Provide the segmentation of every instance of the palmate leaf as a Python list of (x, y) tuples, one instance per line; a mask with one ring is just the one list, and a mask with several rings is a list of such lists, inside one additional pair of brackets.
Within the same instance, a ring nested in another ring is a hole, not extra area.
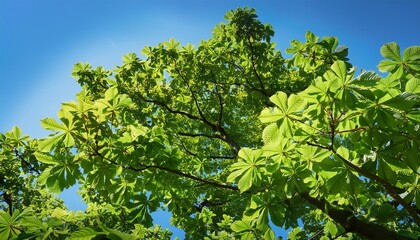
[(230, 167), (231, 173), (226, 180), (229, 182), (234, 182), (238, 179), (238, 187), (242, 193), (252, 187), (252, 185), (259, 185), (261, 178), (261, 173), (259, 169), (265, 165), (265, 161), (262, 157), (262, 150), (254, 150), (247, 148), (242, 148), (238, 154), (241, 160), (234, 164)]
[(286, 211), (284, 205), (279, 202), (277, 198), (270, 196), (270, 194), (264, 194), (260, 195), (253, 195), (251, 199), (251, 203), (249, 207), (244, 214), (246, 218), (252, 220), (256, 220), (257, 228), (263, 231), (268, 228), (270, 219), (271, 222), (280, 227), (284, 227), (283, 226), (285, 222), (284, 215)]
[(170, 40), (166, 42), (163, 43), (165, 47), (166, 46), (169, 50), (174, 49), (178, 49), (180, 45), (180, 43), (173, 38), (170, 38)]
[[(39, 150), (42, 152), (47, 152), (51, 150), (56, 144), (63, 141), (65, 147), (70, 147), (74, 146), (75, 142), (73, 135), (72, 137), (72, 132), (75, 126), (73, 121), (72, 116), (67, 116), (70, 118), (63, 118), (63, 124), (58, 123), (55, 119), (51, 118), (47, 118), (43, 120), (41, 120), (41, 124), (44, 129), (50, 130), (58, 132), (58, 134), (53, 135), (49, 137), (39, 140)], [(60, 111), (61, 115), (66, 114), (62, 111)]]
[(81, 174), (79, 170), (74, 166), (57, 166), (52, 168), (48, 177), (46, 180), (46, 184), (49, 189), (54, 193), (59, 193), (65, 189), (76, 184), (76, 180)]
[(323, 78), (319, 77), (314, 80), (314, 81), (308, 88), (301, 93), (300, 94), (304, 99), (305, 97), (305, 101), (312, 103), (316, 103), (324, 101), (329, 96), (331, 84), (334, 82), (332, 81), (324, 81)]
[(312, 168), (313, 162), (318, 163), (322, 161), (330, 155), (330, 153), (325, 149), (315, 147), (311, 146), (305, 146), (297, 149), (300, 155), (300, 158), (302, 162), (306, 162), (309, 169), (311, 170)]
[(125, 204), (129, 213), (129, 216), (133, 222), (135, 222), (133, 221), (139, 222), (146, 227), (150, 227), (153, 225), (153, 221), (152, 217), (149, 212), (150, 200), (143, 194), (135, 196), (133, 201)]
[(267, 108), (262, 111), (259, 117), (260, 121), (264, 123), (277, 122), (277, 130), (275, 125), (271, 124), (267, 126), (263, 133), (263, 138), (266, 144), (271, 140), (284, 136), (288, 137), (292, 136), (293, 128), (293, 121), (301, 118), (301, 113), (304, 102), (300, 96), (293, 94), (288, 97), (284, 92), (278, 92), (269, 99), (278, 107), (272, 108)]
[(402, 76), (404, 71), (400, 54), (400, 49), (398, 44), (394, 42), (383, 45), (380, 50), (380, 51), (383, 57), (388, 58), (388, 59), (383, 60), (379, 63), (378, 67), (379, 71), (384, 72), (392, 72), (396, 79)]
[(348, 108), (353, 109), (357, 101), (357, 98), (351, 89), (355, 87), (352, 84), (354, 80), (353, 77), (353, 72), (348, 73), (347, 68), (345, 62), (341, 61), (336, 61), (331, 67), (331, 69), (324, 74), (324, 78), (331, 84), (331, 89), (330, 87), (331, 92), (335, 93), (335, 98), (341, 100), (338, 105)]
[(241, 239), (248, 240), (254, 239), (255, 238), (253, 232), (256, 230), (252, 227), (252, 223), (251, 220), (245, 219), (241, 220), (238, 220), (232, 223), (231, 228), (234, 232), (238, 233), (241, 235)]
[(260, 121), (264, 123), (274, 122), (284, 117), (290, 116), (298, 118), (300, 115), (300, 111), (304, 103), (303, 99), (300, 96), (293, 94), (291, 96), (287, 97), (286, 93), (282, 92), (278, 92), (270, 98), (270, 101), (274, 103), (278, 108), (271, 109), (267, 108), (262, 111), (259, 117)]
[(15, 144), (18, 146), (23, 146), (25, 141), (31, 140), (30, 139), (30, 137), (26, 135), (22, 136), (22, 132), (20, 128), (16, 126), (14, 126), (11, 130), (5, 133), (4, 135)]
[(398, 78), (404, 75), (405, 72), (409, 69), (416, 71), (420, 71), (420, 46), (414, 46), (407, 48), (404, 52), (401, 60), (400, 51), (398, 44), (394, 42), (394, 43), (385, 44), (381, 49), (381, 53), (384, 57), (389, 58), (381, 61), (378, 67), (381, 72), (390, 72), (394, 78)]
[(119, 94), (117, 87), (110, 87), (105, 93), (105, 98), (97, 100), (94, 105), (98, 110), (101, 113), (109, 114), (109, 113), (117, 111), (124, 108), (128, 106), (132, 103), (132, 100), (125, 94)]
[(404, 198), (405, 201), (408, 202), (414, 202), (418, 210), (419, 209), (420, 211), (420, 179), (419, 175), (417, 175), (415, 181), (411, 183), (409, 183), (409, 187)]
[(289, 140), (285, 138), (280, 138), (278, 142), (273, 142), (262, 147), (263, 152), (261, 156), (268, 157), (275, 163), (271, 165), (269, 171), (277, 171), (280, 165), (287, 157), (287, 153), (293, 149), (293, 147), (289, 144)]
[(54, 164), (44, 170), (38, 178), (37, 181), (41, 184), (45, 184), (49, 188), (51, 192), (55, 193), (59, 193), (65, 188), (67, 188), (75, 184), (77, 179), (82, 175), (79, 168), (79, 164), (77, 164), (73, 157), (69, 156), (59, 155), (55, 156), (51, 156), (37, 152), (36, 156), (38, 160), (44, 163), (49, 164)]
[(7, 240), (17, 236), (22, 232), (22, 220), (26, 217), (27, 217), (31, 214), (33, 210), (30, 208), (25, 208), (23, 211), (15, 210), (11, 216), (7, 213), (3, 211), (0, 211), (0, 240)]

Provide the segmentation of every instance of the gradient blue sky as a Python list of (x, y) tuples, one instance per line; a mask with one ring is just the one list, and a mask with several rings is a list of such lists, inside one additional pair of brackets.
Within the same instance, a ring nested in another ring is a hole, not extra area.
[[(292, 39), (304, 40), (305, 32), (309, 30), (320, 36), (337, 36), (341, 44), (350, 47), (350, 60), (359, 69), (374, 70), (381, 59), (379, 49), (384, 43), (395, 41), (399, 43), (402, 49), (414, 45), (420, 45), (420, 0), (373, 0), (333, 1), (319, 0), (237, 1), (207, 0), (185, 1), (136, 1), (132, 0), (120, 1), (103, 0), (99, 1), (75, 0), (70, 1), (58, 0), (0, 0), (0, 132), (8, 131), (15, 125), (21, 126), (23, 132), (35, 137), (42, 137), (48, 133), (41, 129), (39, 120), (49, 116), (55, 117), (61, 103), (72, 100), (80, 88), (70, 76), (73, 64), (81, 61), (90, 63), (95, 67), (101, 65), (109, 69), (120, 64), (122, 55), (132, 52), (138, 53), (146, 45), (154, 45), (172, 37), (184, 43), (198, 44), (200, 40), (210, 38), (214, 25), (221, 22), (226, 11), (242, 6), (255, 7), (260, 20), (272, 24), (276, 32), (274, 40), (283, 53)], [(79, 203), (73, 189), (62, 194), (71, 209), (83, 209), (84, 205)], [(168, 215), (159, 215), (163, 218)]]

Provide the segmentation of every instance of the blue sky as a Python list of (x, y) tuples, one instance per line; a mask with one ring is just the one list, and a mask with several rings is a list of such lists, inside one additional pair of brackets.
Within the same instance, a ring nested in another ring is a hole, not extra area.
[[(381, 59), (379, 49), (385, 43), (395, 41), (399, 43), (402, 49), (414, 45), (420, 45), (420, 0), (373, 0), (333, 1), (319, 0), (237, 1), (207, 0), (185, 1), (136, 1), (132, 0), (120, 1), (103, 0), (99, 1), (75, 0), (70, 1), (58, 0), (0, 0), (0, 132), (8, 131), (15, 125), (21, 126), (23, 132), (35, 137), (42, 137), (49, 133), (42, 131), (39, 120), (50, 116), (55, 117), (61, 103), (72, 100), (80, 88), (70, 76), (73, 64), (81, 61), (111, 69), (122, 62), (120, 57), (131, 52), (139, 53), (145, 45), (154, 45), (172, 37), (184, 43), (198, 44), (200, 40), (210, 38), (214, 25), (221, 22), (226, 11), (242, 6), (255, 7), (260, 20), (272, 24), (276, 32), (274, 40), (283, 54), (292, 39), (303, 40), (306, 31), (310, 30), (319, 36), (337, 36), (341, 44), (349, 47), (351, 62), (359, 69), (374, 70)], [(62, 194), (71, 209), (83, 209), (84, 205), (79, 203), (73, 189)], [(160, 214), (160, 218), (164, 219), (168, 216)]]

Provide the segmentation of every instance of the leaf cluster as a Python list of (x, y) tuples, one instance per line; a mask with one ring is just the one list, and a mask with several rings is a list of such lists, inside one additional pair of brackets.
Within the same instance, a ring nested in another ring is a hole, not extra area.
[[(226, 20), (215, 27), (210, 39), (201, 41), (197, 47), (190, 44), (183, 46), (174, 39), (142, 49), (141, 56), (134, 53), (124, 55), (121, 65), (110, 71), (84, 63), (75, 64), (72, 74), (82, 88), (75, 101), (63, 103), (57, 117), (41, 120), (41, 126), (52, 133), (44, 138), (31, 140), (16, 127), (0, 136), (0, 192), (2, 196), (0, 208), (0, 238), (68, 239), (169, 239), (172, 233), (153, 225), (152, 213), (159, 210), (172, 212), (171, 224), (184, 230), (186, 239), (275, 239), (274, 225), (289, 230), (289, 239), (320, 238), (362, 239), (367, 238), (398, 239), (414, 238), (420, 233), (419, 224), (420, 94), (420, 52), (417, 46), (406, 49), (401, 57), (397, 43), (386, 44), (380, 49), (384, 59), (378, 66), (380, 71), (387, 72), (385, 78), (373, 72), (363, 72), (357, 76), (347, 57), (348, 48), (339, 46), (336, 37), (320, 38), (308, 31), (305, 42), (293, 41), (287, 52), (291, 58), (284, 58), (271, 41), (274, 32), (271, 26), (260, 22), (254, 9), (240, 8), (227, 12)], [(85, 213), (68, 211), (52, 193), (58, 193), (76, 184), (80, 185), (79, 193), (89, 206)]]

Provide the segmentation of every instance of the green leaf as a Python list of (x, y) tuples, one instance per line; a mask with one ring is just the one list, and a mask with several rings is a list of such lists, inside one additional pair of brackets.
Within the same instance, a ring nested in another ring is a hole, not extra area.
[(255, 150), (248, 148), (243, 148), (239, 151), (238, 156), (240, 157), (246, 161), (247, 162), (251, 163), (255, 163), (257, 159), (261, 156), (262, 152), (261, 150)]
[(288, 99), (287, 104), (287, 113), (290, 114), (295, 114), (301, 111), (303, 106), (304, 106), (304, 101), (300, 96), (295, 94), (291, 94)]
[(231, 228), (234, 232), (243, 232), (252, 230), (252, 228), (249, 221), (238, 220), (232, 223)]
[(405, 90), (406, 92), (410, 92), (420, 94), (420, 79), (416, 78), (412, 78), (406, 83)]
[(396, 174), (385, 160), (381, 159), (379, 159), (378, 162), (378, 174), (380, 178), (388, 180), (390, 183), (394, 184), (397, 180), (397, 176)]
[(97, 232), (91, 228), (84, 228), (82, 229), (77, 231), (72, 234), (69, 239), (72, 240), (90, 240), (96, 237), (97, 235), (102, 234), (101, 232)]
[(57, 122), (55, 119), (51, 118), (46, 118), (43, 120), (41, 120), (41, 124), (44, 129), (55, 131), (59, 131), (66, 132), (68, 129), (64, 126)]
[(140, 125), (138, 126), (130, 125), (129, 127), (132, 140), (135, 141), (139, 136), (143, 136), (146, 135), (149, 129), (146, 127)]
[(270, 229), (269, 229), (265, 232), (264, 236), (264, 240), (274, 240), (276, 239), (275, 236), (274, 232)]
[[(296, 119), (300, 118), (301, 111), (304, 104), (303, 100), (300, 96), (293, 94), (288, 98), (284, 92), (278, 92), (270, 98), (270, 102), (271, 101), (279, 108), (267, 108), (262, 111), (259, 117), (261, 122), (266, 123), (273, 122), (279, 120), (283, 123), (280, 128), (283, 128), (282, 132), (287, 133), (290, 135), (292, 122), (290, 122), (290, 118)], [(289, 117), (283, 121), (282, 121), (284, 117)]]
[(378, 68), (380, 72), (392, 72), (395, 68), (399, 66), (400, 64), (388, 59), (384, 60), (383, 60), (379, 63)]
[(230, 167), (231, 173), (226, 180), (229, 182), (233, 182), (239, 178), (238, 185), (241, 193), (249, 189), (253, 185), (259, 185), (261, 178), (261, 174), (259, 169), (265, 165), (265, 161), (264, 158), (261, 158), (262, 150), (254, 150), (247, 148), (243, 148), (239, 151), (238, 156), (242, 158), (242, 161), (239, 161)]
[(342, 61), (335, 61), (331, 67), (331, 69), (342, 82), (345, 82), (347, 73), (347, 69), (345, 63)]
[(283, 113), (277, 108), (266, 108), (264, 109), (263, 109), (259, 117), (260, 121), (263, 123), (269, 123), (274, 122), (284, 117), (284, 113)]
[(21, 129), (19, 127), (15, 126), (10, 130), (11, 131), (5, 133), (5, 136), (17, 143), (22, 145), (23, 141), (28, 141), (30, 139), (29, 136), (25, 135), (26, 136), (21, 137), (22, 133)]
[(328, 233), (333, 237), (338, 233), (338, 229), (335, 223), (331, 221), (329, 221), (325, 224), (324, 229), (324, 231)]
[(253, 179), (254, 171), (255, 170), (246, 170), (248, 171), (244, 171), (241, 177), (238, 182), (238, 188), (239, 188), (242, 193), (250, 188), (251, 188)]
[(11, 234), (11, 229), (9, 228), (0, 228), (0, 240), (7, 240), (11, 239), (9, 237)]
[(383, 57), (388, 58), (389, 58), (395, 61), (400, 62), (400, 49), (399, 45), (395, 42), (391, 42), (386, 44), (381, 47), (380, 51)]
[(288, 108), (287, 105), (287, 98), (288, 100), (286, 93), (282, 92), (277, 92), (276, 94), (270, 97), (270, 101), (274, 103), (278, 108), (279, 106), (280, 111), (284, 113), (285, 112), (286, 112)]
[(409, 110), (416, 104), (419, 102), (419, 98), (420, 97), (415, 94), (408, 92), (404, 92), (388, 100), (381, 103), (383, 105), (395, 108), (396, 109), (404, 111)]
[(59, 162), (53, 159), (53, 157), (43, 153), (35, 152), (34, 154), (38, 161), (39, 161), (46, 164), (58, 164)]
[(106, 91), (104, 95), (105, 96), (105, 100), (110, 101), (114, 100), (118, 94), (118, 90), (117, 87), (112, 87), (107, 90)]
[(270, 124), (264, 128), (262, 135), (263, 140), (265, 144), (267, 144), (271, 141), (275, 142), (279, 141), (281, 136), (282, 136), (278, 126), (277, 123), (272, 123)]
[(62, 134), (57, 134), (40, 140), (38, 142), (38, 149), (42, 152), (47, 152), (51, 151), (51, 150), (54, 146), (55, 145), (62, 139), (64, 135)]
[(367, 87), (371, 87), (376, 85), (377, 83), (381, 78), (376, 72), (370, 71), (365, 71), (357, 77), (352, 83), (354, 85)]
[(113, 240), (134, 240), (139, 239), (134, 236), (126, 233), (124, 233), (115, 229), (109, 229), (109, 234), (106, 236), (110, 239)]
[(66, 133), (63, 141), (65, 147), (70, 147), (74, 146), (75, 142), (75, 141), (72, 135), (70, 134), (72, 133)]
[(335, 194), (339, 193), (343, 193), (345, 188), (346, 188), (347, 177), (345, 173), (346, 172), (339, 172), (329, 179), (328, 180), (326, 186), (328, 190), (329, 193), (334, 195)]
[(177, 49), (179, 47), (180, 43), (175, 40), (174, 38), (170, 38), (170, 40), (166, 42), (164, 42), (164, 46), (166, 46), (169, 50), (173, 49)]
[(403, 61), (406, 62), (411, 62), (415, 61), (420, 60), (420, 46), (414, 46), (406, 48), (403, 54)]

